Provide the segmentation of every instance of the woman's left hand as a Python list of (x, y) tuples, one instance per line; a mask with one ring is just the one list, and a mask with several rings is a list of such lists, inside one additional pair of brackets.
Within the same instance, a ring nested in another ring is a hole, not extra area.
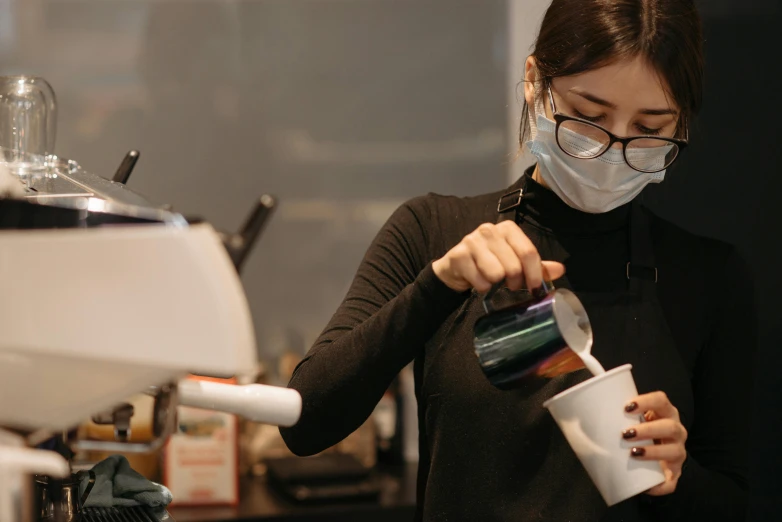
[(622, 433), (622, 437), (629, 441), (654, 440), (655, 444), (635, 447), (631, 451), (632, 458), (643, 460), (656, 460), (660, 462), (667, 481), (650, 489), (646, 493), (653, 496), (660, 496), (669, 494), (674, 492), (681, 474), (682, 468), (687, 456), (685, 445), (688, 435), (686, 430), (681, 423), (678, 410), (673, 406), (665, 393), (659, 391), (638, 396), (626, 405), (625, 411), (629, 413), (638, 412), (643, 412), (646, 422), (637, 425), (627, 429)]

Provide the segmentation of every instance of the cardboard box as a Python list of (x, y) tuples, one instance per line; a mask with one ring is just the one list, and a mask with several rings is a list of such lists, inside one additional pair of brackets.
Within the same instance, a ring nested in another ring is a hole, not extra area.
[[(172, 506), (190, 505), (237, 505), (239, 500), (238, 487), (238, 420), (235, 415), (208, 410), (179, 406), (178, 411), (177, 432), (170, 437), (165, 450), (163, 483), (171, 490), (173, 497)], [(190, 377), (196, 379), (235, 384), (235, 380), (230, 380), (196, 377)]]

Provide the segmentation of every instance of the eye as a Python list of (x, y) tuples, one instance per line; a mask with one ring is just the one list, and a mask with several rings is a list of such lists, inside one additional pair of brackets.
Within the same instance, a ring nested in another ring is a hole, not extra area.
[(662, 128), (649, 128), (639, 124), (635, 126), (642, 135), (656, 136), (661, 134)]
[(591, 122), (596, 123), (602, 121), (605, 117), (605, 115), (592, 116), (588, 116), (582, 113), (576, 109), (574, 107), (573, 112), (574, 110), (574, 115), (579, 118)]

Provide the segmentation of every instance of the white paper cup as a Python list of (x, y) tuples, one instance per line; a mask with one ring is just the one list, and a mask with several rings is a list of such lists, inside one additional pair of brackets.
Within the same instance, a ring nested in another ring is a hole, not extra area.
[(548, 409), (607, 504), (611, 506), (645, 491), (665, 481), (665, 476), (658, 461), (644, 461), (635, 459), (629, 454), (632, 447), (651, 445), (653, 441), (627, 441), (622, 438), (622, 431), (641, 422), (643, 417), (638, 413), (627, 414), (624, 410), (624, 405), (638, 395), (631, 371), (632, 365), (628, 364), (613, 369), (570, 388), (562, 392), (545, 402), (543, 406)]

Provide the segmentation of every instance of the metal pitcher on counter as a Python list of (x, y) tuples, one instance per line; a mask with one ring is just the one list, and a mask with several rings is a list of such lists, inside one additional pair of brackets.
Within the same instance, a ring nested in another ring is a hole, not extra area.
[(56, 479), (42, 475), (36, 475), (34, 479), (36, 488), (35, 494), (36, 510), (39, 520), (49, 522), (75, 522), (79, 520), (81, 511), (95, 483), (96, 476), (92, 470), (86, 472), (89, 477), (85, 490), (80, 496), (79, 492), (81, 480), (80, 474), (73, 474), (69, 477), (64, 479)]

